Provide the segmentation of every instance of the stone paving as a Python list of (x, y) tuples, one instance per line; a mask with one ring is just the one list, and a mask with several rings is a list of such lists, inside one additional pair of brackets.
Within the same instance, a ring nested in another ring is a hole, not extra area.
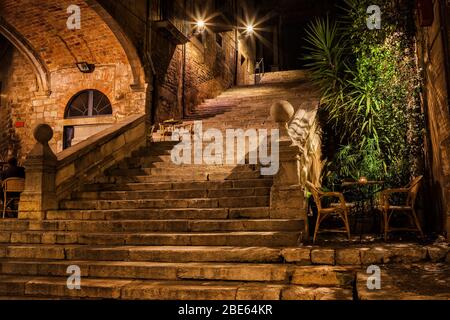
[(363, 272), (358, 272), (356, 282), (357, 294), (357, 298), (361, 300), (450, 300), (450, 268), (447, 258), (447, 263), (402, 264), (390, 266), (384, 266), (381, 270), (381, 289), (368, 289), (367, 282), (370, 275)]

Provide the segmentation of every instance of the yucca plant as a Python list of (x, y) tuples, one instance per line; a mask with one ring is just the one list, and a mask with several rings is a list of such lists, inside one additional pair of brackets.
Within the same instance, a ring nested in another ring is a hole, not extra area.
[(345, 68), (345, 62), (344, 60), (346, 48), (346, 42), (339, 32), (340, 31), (336, 22), (331, 22), (327, 16), (326, 20), (317, 18), (314, 22), (310, 24), (306, 31), (307, 36), (305, 40), (309, 44), (305, 49), (310, 53), (304, 58), (308, 62), (306, 65), (311, 71), (314, 82), (321, 88), (324, 99), (335, 97), (335, 93), (343, 84), (343, 75)]
[[(413, 125), (419, 117), (409, 114), (408, 105), (414, 105), (417, 101), (418, 77), (409, 75), (418, 73), (417, 67), (413, 65), (410, 51), (405, 50), (408, 42), (400, 26), (386, 14), (387, 25), (381, 30), (370, 31), (366, 25), (366, 10), (369, 0), (345, 0), (346, 6), (344, 14), (337, 23), (327, 18), (317, 19), (308, 26), (306, 39), (308, 53), (305, 58), (315, 84), (320, 88), (322, 110), (326, 115), (326, 123), (322, 125), (330, 127), (323, 132), (337, 136), (323, 141), (340, 142), (334, 148), (334, 154), (328, 160), (324, 174), (330, 181), (339, 178), (356, 178), (361, 175), (376, 179), (388, 180), (391, 178), (400, 181), (400, 175), (407, 175), (405, 169), (411, 161), (408, 154), (408, 136), (420, 136), (419, 129)], [(373, 0), (382, 7), (385, 15), (391, 5), (390, 0)], [(409, 149), (419, 150), (415, 147)], [(411, 128), (416, 131), (412, 133)]]

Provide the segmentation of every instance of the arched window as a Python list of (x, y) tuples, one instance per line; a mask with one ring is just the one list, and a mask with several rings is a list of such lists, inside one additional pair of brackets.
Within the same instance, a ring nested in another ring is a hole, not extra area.
[(110, 102), (108, 98), (104, 94), (97, 90), (85, 90), (78, 93), (70, 100), (66, 108), (65, 115), (66, 119), (70, 118), (89, 117), (101, 116), (106, 115), (112, 115), (112, 107)]

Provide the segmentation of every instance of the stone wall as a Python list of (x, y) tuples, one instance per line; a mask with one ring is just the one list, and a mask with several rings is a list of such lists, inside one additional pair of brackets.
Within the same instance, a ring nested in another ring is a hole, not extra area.
[[(238, 40), (238, 34), (234, 31), (215, 33), (208, 28), (204, 35), (194, 36), (192, 30), (188, 30), (189, 43), (182, 45), (176, 45), (156, 28), (152, 28), (152, 59), (157, 74), (156, 115), (155, 121), (158, 122), (172, 118), (179, 119), (193, 110), (194, 106), (209, 98), (213, 98), (226, 89), (236, 84), (241, 85), (250, 84), (253, 80), (254, 64), (254, 51), (251, 40), (247, 39)], [(190, 25), (192, 29), (193, 20)]]
[[(423, 69), (423, 75), (425, 83), (423, 94), (423, 106), (427, 119), (427, 138), (426, 142), (427, 164), (428, 168), (431, 173), (429, 180), (431, 186), (429, 207), (426, 213), (426, 219), (427, 229), (440, 232), (447, 229), (448, 235), (450, 226), (450, 154), (450, 116), (446, 64), (444, 44), (449, 42), (445, 37), (442, 27), (444, 23), (441, 16), (439, 1), (434, 0), (434, 23), (430, 26), (424, 27), (418, 26), (418, 53), (420, 65)], [(450, 25), (446, 25), (449, 33)]]
[[(14, 95), (15, 99), (13, 99), (8, 89), (10, 89), (12, 79), (8, 77), (11, 71), (10, 69), (14, 66), (13, 62), (22, 58), (18, 52), (5, 39), (0, 36), (0, 47), (3, 49), (0, 53), (0, 80), (1, 84), (0, 103), (0, 160), (5, 161), (8, 157), (19, 154), (21, 144), (14, 125), (17, 115), (13, 115), (13, 111), (12, 106), (19, 101), (30, 101), (30, 95), (25, 92), (20, 96)], [(32, 89), (35, 85), (33, 77), (26, 77), (30, 71), (26, 64), (25, 67), (18, 75), (23, 76), (22, 81)]]
[[(22, 163), (26, 154), (31, 148), (34, 142), (29, 130), (36, 124), (36, 118), (33, 113), (32, 102), (37, 85), (35, 77), (31, 66), (19, 52), (14, 47), (10, 46), (8, 52), (0, 62), (1, 67), (2, 89), (2, 97), (0, 126), (2, 133), (2, 139), (1, 152), (14, 156), (18, 156)], [(24, 127), (16, 127), (16, 122), (25, 122)]]

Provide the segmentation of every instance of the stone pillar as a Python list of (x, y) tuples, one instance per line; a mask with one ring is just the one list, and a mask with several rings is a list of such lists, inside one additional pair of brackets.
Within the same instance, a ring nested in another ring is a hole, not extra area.
[(279, 145), (280, 149), (279, 156), (280, 167), (278, 172), (274, 177), (274, 182), (271, 191), (270, 208), (271, 214), (271, 218), (293, 218), (305, 221), (305, 232), (306, 230), (306, 214), (303, 188), (300, 184), (299, 174), (300, 170), (300, 166), (299, 157), (300, 151), (298, 147), (293, 145), (288, 133), (288, 123), (294, 115), (294, 109), (290, 103), (286, 101), (281, 101), (274, 104), (271, 108), (271, 117), (278, 125), (280, 132)]
[(33, 148), (27, 156), (25, 163), (26, 174), (25, 185), (25, 189), (21, 196), (19, 207), (19, 219), (29, 219), (38, 220), (45, 219), (47, 211), (58, 209), (58, 203), (56, 197), (56, 190), (55, 181), (57, 161), (57, 157), (50, 148), (48, 143), (53, 136), (53, 130), (48, 124), (39, 124), (34, 131), (34, 136), (37, 141)]

